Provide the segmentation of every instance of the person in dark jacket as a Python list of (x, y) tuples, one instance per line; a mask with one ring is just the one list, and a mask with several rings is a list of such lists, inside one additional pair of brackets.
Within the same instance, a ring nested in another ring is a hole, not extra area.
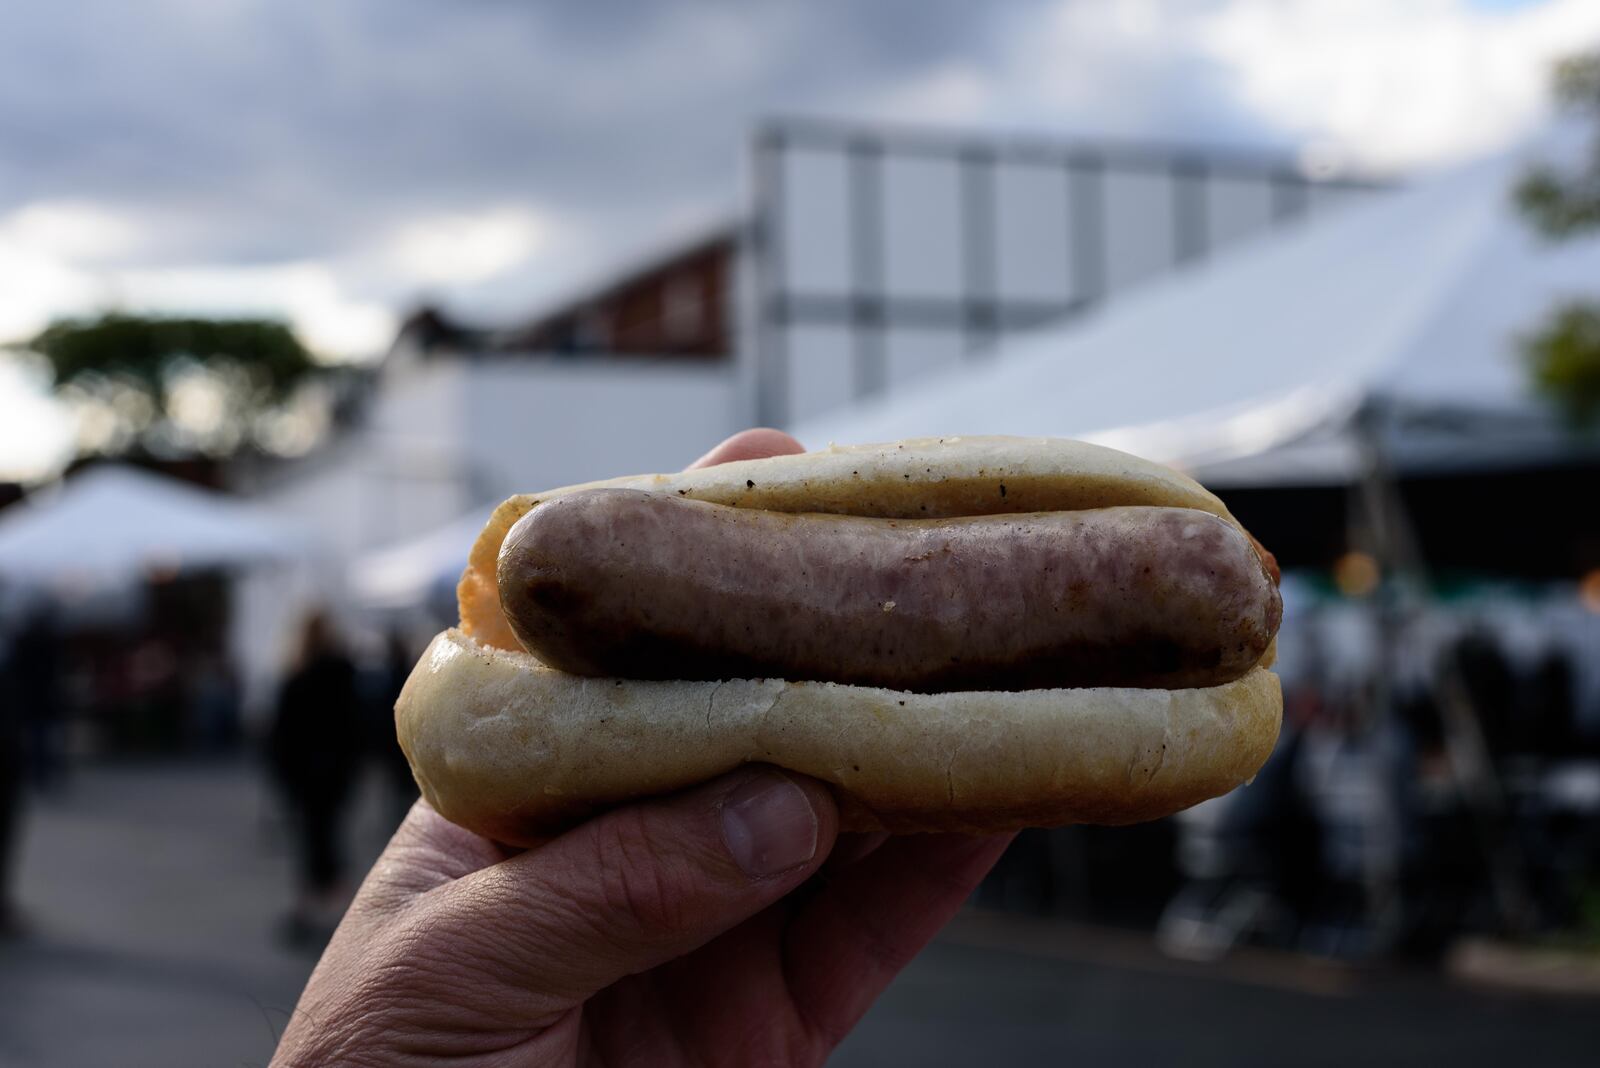
[(0, 940), (14, 933), (19, 925), (12, 894), (12, 869), (23, 805), (25, 766), (23, 717), (14, 651), (4, 634), (0, 634)]
[(53, 607), (47, 602), (38, 606), (16, 633), (10, 652), (11, 689), (19, 710), (24, 766), (33, 786), (40, 792), (48, 792), (60, 786), (63, 769), (62, 746), (61, 640)]
[(340, 848), (340, 828), (360, 767), (362, 753), (361, 714), (353, 663), (343, 650), (327, 616), (316, 612), (306, 622), (298, 664), (283, 686), (269, 740), (269, 756), (272, 772), (291, 809), (299, 862), (299, 896), (286, 932), (295, 941), (310, 941), (319, 933), (331, 933), (345, 902), (344, 864)]
[(405, 754), (396, 737), (394, 708), (415, 661), (415, 657), (402, 632), (396, 628), (388, 634), (381, 676), (381, 685), (372, 716), (372, 742), (375, 759), (384, 779), (394, 820), (397, 826), (420, 794)]

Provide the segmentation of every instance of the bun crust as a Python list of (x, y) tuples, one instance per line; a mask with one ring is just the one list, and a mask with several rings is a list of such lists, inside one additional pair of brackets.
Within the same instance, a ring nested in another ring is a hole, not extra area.
[(1282, 708), (1278, 679), (1260, 666), (1222, 687), (1176, 690), (1100, 688), (930, 694), (784, 680), (646, 681), (578, 677), (554, 671), (525, 653), (494, 649), (452, 629), (437, 636), (408, 680), (397, 706), (398, 734), (427, 801), (453, 822), (509, 845), (532, 846), (606, 807), (639, 797), (679, 790), (752, 761), (769, 763), (831, 783), (839, 796), (844, 830), (985, 832), (1076, 823), (1121, 824), (1156, 818), (1229, 791), (1253, 776), (1275, 745)]

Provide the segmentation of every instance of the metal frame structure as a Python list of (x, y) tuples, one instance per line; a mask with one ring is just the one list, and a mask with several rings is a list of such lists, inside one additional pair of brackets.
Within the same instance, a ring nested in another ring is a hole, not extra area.
[[(1309, 214), (1312, 187), (1373, 191), (1384, 187), (1375, 181), (1310, 178), (1281, 155), (1191, 146), (1012, 138), (808, 120), (767, 122), (754, 134), (750, 172), (752, 204), (748, 234), (756, 417), (762, 425), (784, 425), (789, 419), (789, 352), (783, 330), (800, 324), (848, 327), (852, 337), (852, 394), (859, 398), (882, 392), (887, 384), (886, 332), (893, 327), (930, 327), (963, 331), (967, 358), (980, 358), (1003, 330), (1028, 329), (1083, 312), (1107, 296), (1111, 259), (1106, 232), (1105, 194), (1108, 178), (1118, 174), (1165, 175), (1171, 182), (1173, 268), (1204, 260), (1214, 246), (1206, 192), (1213, 179), (1242, 178), (1268, 182), (1271, 192), (1270, 225), (1281, 225)], [(889, 295), (885, 288), (884, 161), (889, 156), (951, 161), (959, 167), (961, 211), (959, 234), (962, 292), (957, 298)], [(808, 149), (843, 153), (848, 161), (849, 276), (845, 294), (795, 293), (784, 277), (781, 221), (785, 206), (784, 153)], [(998, 293), (999, 213), (996, 174), (1000, 164), (1055, 169), (1065, 184), (1071, 290), (1052, 300), (1006, 298)]]

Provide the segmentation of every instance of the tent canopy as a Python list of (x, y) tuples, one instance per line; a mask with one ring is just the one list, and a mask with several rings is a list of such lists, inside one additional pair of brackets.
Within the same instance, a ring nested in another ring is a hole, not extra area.
[(1413, 186), (1229, 252), (1217, 262), (1155, 282), (1084, 319), (1027, 335), (917, 387), (850, 406), (791, 429), (807, 444), (963, 434), (1078, 436), (1189, 469), (1207, 481), (1228, 485), (1347, 482), (1357, 463), (1347, 426), (1358, 411), (1384, 410), (1390, 456), (1412, 470), (1570, 454), (1573, 444), (1528, 386), (1516, 339), (1534, 330), (1558, 299), (1600, 291), (1600, 239), (1551, 244), (1533, 233), (1511, 202), (1511, 187), (1531, 159), (1562, 148), (1555, 135), (1544, 136), (1541, 151), (1522, 149), (1426, 178)]
[(40, 584), (73, 581), (112, 583), (134, 581), (155, 569), (194, 569), (238, 566), (306, 558), (314, 548), (305, 532), (247, 504), (162, 476), (125, 465), (95, 467), (70, 478), (58, 490), (32, 498), (0, 513), (0, 575), (21, 582)]
[(493, 507), (483, 507), (419, 536), (366, 553), (355, 561), (350, 572), (351, 591), (359, 603), (367, 607), (381, 609), (405, 608), (433, 601), (442, 588), (453, 596), (454, 585), (465, 569), (470, 548), (487, 523)]

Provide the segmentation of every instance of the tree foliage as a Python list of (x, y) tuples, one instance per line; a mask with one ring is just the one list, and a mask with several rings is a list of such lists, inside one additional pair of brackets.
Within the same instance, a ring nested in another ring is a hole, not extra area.
[(1589, 425), (1600, 415), (1600, 302), (1570, 302), (1557, 307), (1537, 334), (1526, 340), (1524, 346), (1536, 387), (1546, 394), (1559, 399), (1568, 418), (1579, 426)]
[[(1583, 167), (1565, 172), (1549, 166), (1533, 167), (1515, 189), (1516, 203), (1536, 230), (1551, 240), (1566, 240), (1600, 228), (1600, 55), (1599, 51), (1566, 59), (1555, 67), (1552, 89), (1559, 103), (1567, 110), (1585, 115), (1598, 126)], [(1586, 426), (1600, 417), (1600, 301), (1573, 299), (1554, 308), (1538, 331), (1522, 343), (1535, 387), (1558, 404), (1573, 423)]]
[(284, 324), (267, 320), (228, 320), (157, 318), (110, 313), (93, 320), (71, 319), (57, 321), (38, 334), (28, 345), (52, 366), (58, 386), (68, 385), (87, 373), (115, 376), (139, 383), (154, 395), (161, 392), (174, 365), (186, 361), (235, 364), (272, 399), (281, 399), (316, 366), (311, 356)]
[(26, 344), (53, 372), (57, 393), (80, 414), (80, 446), (84, 452), (124, 453), (135, 449), (164, 454), (205, 453), (222, 456), (248, 443), (270, 447), (273, 433), (282, 430), (283, 417), (320, 369), (311, 355), (284, 324), (269, 320), (148, 317), (114, 313), (96, 318), (57, 320)]

